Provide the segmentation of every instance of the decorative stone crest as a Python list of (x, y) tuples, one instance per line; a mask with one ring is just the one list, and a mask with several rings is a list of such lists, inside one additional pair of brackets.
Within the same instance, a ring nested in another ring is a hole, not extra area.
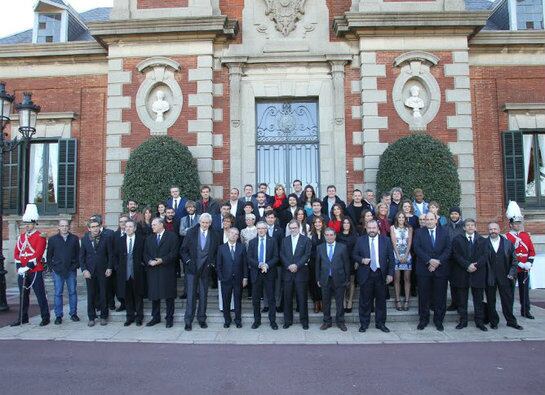
[(294, 29), (295, 31), (297, 21), (301, 19), (304, 14), (304, 7), (306, 0), (265, 0), (266, 6), (265, 14), (273, 21), (275, 22), (275, 26), (278, 31), (281, 32), (284, 37), (287, 37)]
[(439, 58), (432, 54), (421, 51), (412, 51), (401, 55), (395, 59), (394, 66), (401, 67), (401, 71), (395, 82), (392, 94), (395, 108), (400, 117), (408, 124), (411, 131), (418, 132), (422, 132), (426, 130), (427, 126), (435, 117), (439, 110), (441, 98), (441, 94), (439, 86), (434, 76), (431, 74), (430, 69), (439, 62)]
[(155, 57), (144, 60), (136, 67), (140, 72), (145, 73), (146, 77), (140, 86), (136, 95), (136, 106), (139, 117), (143, 124), (150, 129), (150, 134), (155, 135), (162, 135), (167, 134), (168, 129), (175, 123), (181, 113), (183, 102), (183, 97), (181, 88), (175, 78), (175, 74), (180, 70), (180, 65), (176, 62), (170, 59), (162, 57)]

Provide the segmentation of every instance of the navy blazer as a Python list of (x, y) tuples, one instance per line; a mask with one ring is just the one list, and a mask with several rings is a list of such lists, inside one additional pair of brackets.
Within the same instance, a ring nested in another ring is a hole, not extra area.
[[(275, 269), (278, 264), (279, 260), (278, 246), (274, 239), (266, 235), (265, 262), (269, 267), (268, 273), (264, 274), (268, 279), (274, 280), (276, 276), (276, 271)], [(259, 236), (249, 241), (247, 256), (247, 261), (252, 283), (255, 282), (258, 276), (261, 272), (258, 266), (259, 264), (258, 248)]]
[[(185, 206), (188, 200), (184, 197), (180, 197), (180, 201), (178, 206), (176, 210), (175, 211), (175, 218), (178, 220), (187, 215), (188, 215)], [(166, 203), (167, 208), (173, 208), (173, 202), (174, 204), (173, 198), (169, 198)]]
[[(416, 230), (413, 240), (413, 247), (416, 254), (416, 271), (417, 275), (427, 276), (446, 277), (450, 276), (450, 268), (449, 259), (451, 252), (451, 242), (447, 230), (442, 227), (437, 226), (435, 234), (435, 244), (433, 247), (429, 229), (425, 227)], [(438, 259), (441, 263), (437, 269), (433, 272), (428, 271), (429, 259)]]
[[(464, 231), (464, 234), (457, 235), (452, 242), (452, 253), (455, 260), (451, 267), (451, 284), (456, 287), (465, 288), (470, 286), (476, 288), (485, 288), (486, 284), (486, 275), (488, 255), (486, 247), (487, 240), (476, 232), (474, 234), (473, 248), (472, 249)], [(477, 262), (477, 271), (470, 273), (466, 270), (472, 262)]]
[[(309, 270), (308, 261), (309, 263), (312, 247), (312, 243), (310, 239), (303, 235), (299, 235), (294, 254), (292, 247), (292, 238), (291, 235), (284, 238), (281, 248), (280, 253), (281, 264), (284, 269), (283, 274), (285, 283), (295, 280), (297, 282), (309, 282)], [(298, 270), (294, 273), (288, 270), (288, 267), (293, 264), (297, 265)]]
[(64, 239), (59, 233), (53, 236), (48, 240), (46, 257), (48, 266), (56, 273), (62, 276), (67, 276), (71, 272), (76, 270), (79, 266), (79, 262), (80, 246), (78, 237), (71, 233), (68, 233), (66, 241)]
[[(359, 284), (364, 284), (367, 280), (371, 271), (370, 264), (366, 265), (362, 263), (362, 259), (366, 258), (370, 259), (371, 253), (370, 255), (369, 237), (367, 234), (362, 236), (358, 237), (352, 255), (353, 260), (358, 264), (357, 275)], [(379, 263), (382, 276), (386, 284), (386, 275), (394, 276), (395, 265), (393, 249), (390, 239), (383, 235), (377, 235), (379, 246), (378, 244), (379, 254)]]
[(242, 283), (243, 278), (247, 278), (247, 258), (246, 247), (238, 241), (235, 245), (235, 257), (233, 261), (230, 249), (229, 243), (224, 243), (219, 246), (216, 259), (216, 270), (218, 278), (221, 282), (238, 284)]
[(317, 248), (315, 261), (316, 268), (315, 272), (316, 276), (316, 281), (319, 282), (321, 287), (327, 287), (331, 278), (335, 288), (346, 286), (346, 285), (350, 278), (350, 266), (351, 259), (349, 256), (347, 246), (336, 241), (331, 262), (328, 256), (328, 246), (327, 242), (318, 245)]
[(105, 276), (105, 270), (113, 268), (113, 238), (114, 232), (110, 230), (109, 231), (103, 230), (100, 236), (99, 242), (96, 251), (93, 245), (89, 231), (81, 238), (80, 257), (80, 264), (82, 272), (86, 270), (90, 272), (92, 276), (98, 272), (101, 276)]

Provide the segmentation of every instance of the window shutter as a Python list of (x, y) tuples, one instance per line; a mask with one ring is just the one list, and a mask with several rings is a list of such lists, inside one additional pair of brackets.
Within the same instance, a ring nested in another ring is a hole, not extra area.
[(20, 152), (21, 148), (19, 146), (10, 152), (5, 152), (3, 157), (4, 161), (3, 166), (3, 208), (5, 214), (18, 214), (20, 210), (19, 198), (20, 198)]
[(504, 170), (504, 179), (506, 203), (510, 200), (516, 201), (518, 204), (525, 203), (526, 191), (526, 185), (524, 164), (523, 143), (523, 136), (521, 131), (507, 131), (502, 134), (503, 146)]
[(60, 139), (59, 142), (58, 180), (58, 211), (61, 213), (74, 213), (76, 209), (76, 205), (77, 155), (77, 139)]

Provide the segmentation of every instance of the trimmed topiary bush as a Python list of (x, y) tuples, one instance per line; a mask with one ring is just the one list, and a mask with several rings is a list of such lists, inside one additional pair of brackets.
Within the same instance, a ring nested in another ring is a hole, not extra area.
[(450, 207), (459, 205), (461, 191), (457, 168), (454, 158), (447, 145), (425, 134), (417, 134), (402, 138), (389, 146), (381, 156), (377, 177), (377, 192), (381, 193), (388, 192), (394, 187), (401, 187), (407, 197), (412, 196), (414, 188), (421, 188), (424, 192), (426, 200), (435, 200), (441, 205), (441, 214), (447, 214)]
[(180, 187), (181, 196), (196, 199), (199, 194), (200, 184), (196, 162), (187, 147), (168, 136), (151, 137), (132, 152), (127, 163), (122, 190), (122, 194), (125, 206), (129, 198), (137, 201), (140, 206), (147, 205), (154, 207), (158, 202), (165, 201), (170, 195), (170, 187), (175, 185)]

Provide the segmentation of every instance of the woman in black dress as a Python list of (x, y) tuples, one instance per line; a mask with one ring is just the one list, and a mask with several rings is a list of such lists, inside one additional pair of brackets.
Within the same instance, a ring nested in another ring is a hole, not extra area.
[(318, 245), (319, 245), (325, 242), (324, 232), (325, 230), (325, 224), (322, 217), (314, 217), (312, 222), (311, 229), (308, 235), (312, 242), (311, 258), (309, 264), (309, 289), (311, 297), (314, 303), (314, 312), (319, 313), (322, 309), (322, 296), (321, 291), (316, 282), (315, 263), (316, 254)]
[(355, 290), (355, 279), (356, 269), (354, 263), (352, 260), (352, 252), (357, 240), (358, 234), (352, 221), (349, 217), (345, 217), (342, 224), (342, 230), (337, 236), (337, 241), (343, 244), (347, 247), (349, 258), (351, 262), (350, 267), (351, 268), (350, 275), (350, 283), (346, 290), (344, 301), (345, 312), (348, 313), (352, 312), (353, 301), (353, 297)]
[(143, 218), (142, 227), (143, 233), (146, 237), (152, 233), (152, 230), (151, 223), (153, 219), (153, 212), (152, 210), (149, 206), (144, 208), (143, 213)]

